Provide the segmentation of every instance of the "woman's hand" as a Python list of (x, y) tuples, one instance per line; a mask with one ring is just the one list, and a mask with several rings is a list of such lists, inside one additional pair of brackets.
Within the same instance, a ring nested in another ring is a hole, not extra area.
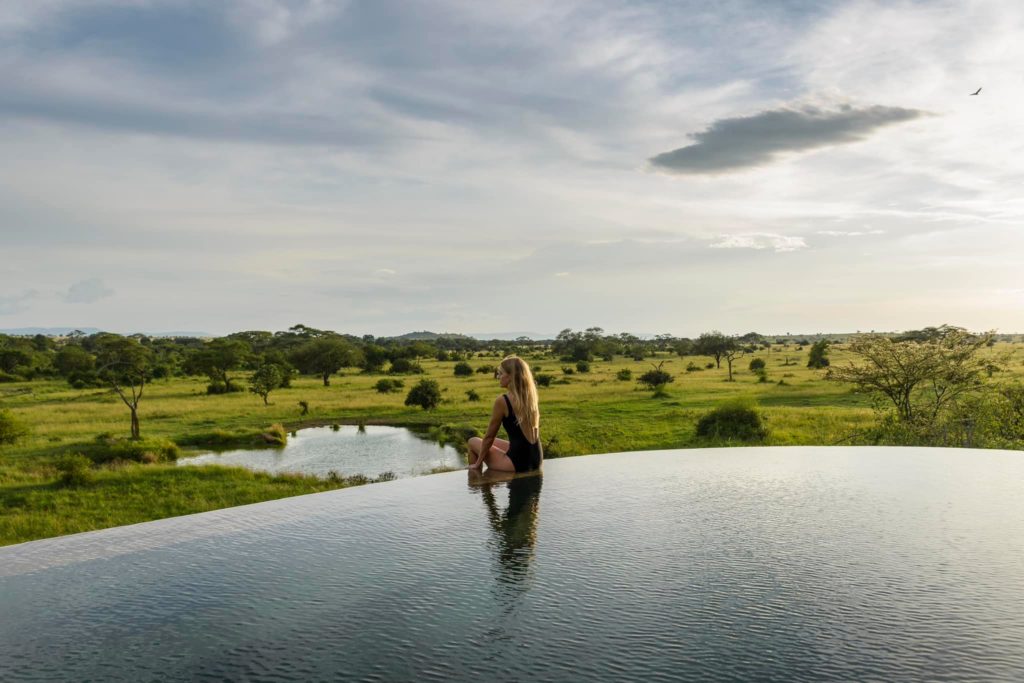
[(473, 463), (469, 465), (468, 465), (467, 469), (470, 470), (482, 470), (483, 461), (478, 461), (480, 462)]

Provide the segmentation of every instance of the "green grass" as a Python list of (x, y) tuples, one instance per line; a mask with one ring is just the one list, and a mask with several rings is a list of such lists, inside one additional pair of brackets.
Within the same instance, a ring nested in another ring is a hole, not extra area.
[[(128, 437), (130, 412), (112, 392), (94, 389), (74, 390), (61, 380), (0, 384), (0, 405), (31, 426), (31, 433), (17, 444), (0, 446), (0, 545), (336, 488), (354, 483), (292, 476), (270, 476), (233, 468), (180, 468), (165, 464), (117, 464), (97, 469), (91, 483), (77, 487), (59, 485), (56, 464), (66, 453), (87, 452), (100, 434)], [(770, 432), (763, 445), (832, 445), (846, 441), (854, 431), (870, 426), (875, 418), (869, 398), (804, 367), (808, 350), (754, 354), (765, 359), (769, 382), (760, 384), (748, 369), (749, 355), (734, 366), (734, 382), (728, 382), (725, 367), (686, 373), (685, 368), (691, 360), (702, 367), (710, 359), (662, 355), (663, 369), (676, 376), (661, 399), (615, 376), (627, 368), (638, 378), (652, 363), (624, 359), (591, 362), (591, 371), (566, 377), (568, 382), (541, 388), (542, 438), (548, 457), (619, 451), (730, 445), (697, 438), (694, 427), (701, 414), (730, 398), (750, 398), (758, 404)], [(149, 384), (139, 410), (142, 438), (173, 440), (185, 456), (214, 449), (266, 446), (262, 435), (279, 422), (288, 432), (305, 426), (339, 424), (384, 424), (435, 429), (433, 434), (456, 440), (487, 425), (491, 402), (501, 389), (488, 375), (453, 376), (454, 362), (421, 361), (427, 377), (439, 380), (444, 402), (433, 412), (403, 406), (406, 390), (381, 395), (374, 387), (382, 375), (363, 375), (350, 368), (325, 388), (319, 378), (295, 378), (291, 388), (271, 392), (269, 407), (251, 393), (206, 395), (207, 378), (174, 378)], [(999, 344), (996, 351), (1014, 351), (1010, 375), (1020, 376), (1024, 346)], [(560, 380), (562, 362), (552, 358), (532, 358), (531, 363)], [(830, 352), (833, 364), (848, 360), (840, 346)], [(474, 358), (470, 365), (495, 364), (496, 357)], [(465, 392), (473, 388), (483, 400), (470, 402)], [(309, 414), (302, 416), (299, 400), (309, 403)], [(795, 365), (781, 365), (787, 355)]]

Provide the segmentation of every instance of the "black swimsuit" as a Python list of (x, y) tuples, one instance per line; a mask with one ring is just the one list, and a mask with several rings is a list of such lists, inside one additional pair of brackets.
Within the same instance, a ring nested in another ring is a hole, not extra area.
[(502, 418), (502, 424), (507, 434), (510, 445), (507, 454), (515, 468), (516, 472), (526, 472), (539, 469), (542, 459), (542, 448), (539, 441), (531, 444), (526, 438), (520, 427), (517, 423), (515, 414), (508, 395), (503, 395), (508, 407), (508, 416)]

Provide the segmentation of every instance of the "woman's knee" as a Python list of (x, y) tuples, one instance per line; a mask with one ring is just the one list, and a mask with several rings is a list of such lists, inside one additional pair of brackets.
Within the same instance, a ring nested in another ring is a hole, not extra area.
[(467, 442), (467, 447), (471, 452), (475, 453), (479, 453), (481, 444), (482, 444), (482, 439), (478, 437), (471, 437)]

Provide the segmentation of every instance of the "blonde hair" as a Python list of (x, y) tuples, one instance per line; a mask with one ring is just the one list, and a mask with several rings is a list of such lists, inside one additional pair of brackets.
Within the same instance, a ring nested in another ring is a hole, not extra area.
[(540, 416), (537, 391), (535, 381), (528, 365), (524, 360), (514, 355), (510, 355), (502, 360), (498, 366), (511, 377), (508, 388), (509, 395), (519, 428), (530, 427), (532, 435), (524, 430), (524, 434), (539, 439), (539, 424)]

